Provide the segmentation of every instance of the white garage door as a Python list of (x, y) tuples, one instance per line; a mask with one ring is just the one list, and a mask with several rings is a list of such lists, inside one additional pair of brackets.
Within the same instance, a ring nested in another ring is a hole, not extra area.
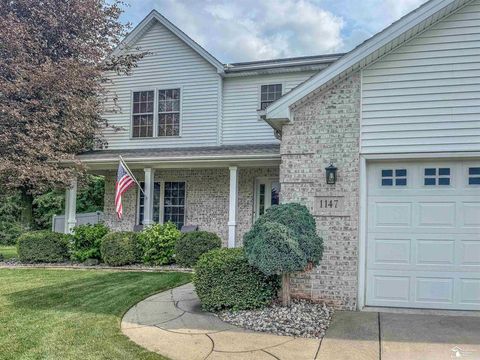
[(478, 161), (410, 162), (404, 163), (376, 163), (368, 166), (368, 212), (366, 305), (377, 306), (475, 310), (480, 310), (480, 160)]

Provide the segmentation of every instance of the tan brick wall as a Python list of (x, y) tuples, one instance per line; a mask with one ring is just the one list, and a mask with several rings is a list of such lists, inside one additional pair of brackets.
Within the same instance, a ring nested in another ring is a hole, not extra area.
[[(157, 169), (155, 173), (155, 181), (186, 181), (186, 224), (192, 224), (199, 225), (200, 229), (217, 233), (222, 239), (225, 246), (227, 244), (228, 232), (229, 186), (229, 168), (219, 168), (217, 169), (179, 169), (171, 170)], [(252, 224), (254, 201), (254, 184), (257, 177), (278, 176), (279, 168), (239, 168), (239, 192), (237, 222), (237, 245), (241, 244), (244, 233), (249, 230)], [(105, 202), (105, 221), (108, 226), (116, 231), (125, 230), (131, 231), (136, 222), (137, 204), (137, 189), (131, 189), (125, 194), (123, 200), (124, 216), (121, 222), (117, 219), (114, 209), (114, 174), (106, 177)], [(143, 172), (135, 172), (136, 178), (143, 181)]]
[[(319, 94), (312, 97), (309, 101), (294, 109), (294, 122), (284, 126), (281, 146), (282, 162), (280, 170), (281, 192), (282, 202), (299, 202), (306, 205), (315, 216), (317, 228), (324, 240), (325, 249), (323, 259), (320, 265), (311, 271), (292, 276), (292, 295), (327, 301), (339, 308), (352, 309), (356, 308), (357, 286), (359, 199), (359, 130), (360, 108), (360, 79), (358, 73)], [(337, 196), (343, 199), (344, 205), (342, 209), (325, 211), (318, 208), (318, 196)], [(327, 185), (325, 179), (325, 169), (331, 161), (338, 167), (338, 179), (336, 185)]]

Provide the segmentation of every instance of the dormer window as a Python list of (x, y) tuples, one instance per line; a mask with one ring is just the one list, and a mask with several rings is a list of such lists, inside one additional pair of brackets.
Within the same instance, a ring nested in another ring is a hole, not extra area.
[(265, 110), (269, 105), (278, 99), (282, 96), (282, 84), (270, 84), (268, 85), (262, 85), (261, 88), (261, 99), (260, 108), (261, 110)]
[(132, 105), (132, 138), (160, 137), (180, 136), (181, 108), (181, 92), (180, 88), (174, 88), (172, 89), (167, 89), (140, 91), (133, 92)]

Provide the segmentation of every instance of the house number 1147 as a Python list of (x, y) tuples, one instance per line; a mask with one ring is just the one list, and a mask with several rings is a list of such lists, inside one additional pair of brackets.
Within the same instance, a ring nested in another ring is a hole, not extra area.
[(338, 207), (338, 199), (321, 199), (319, 202), (319, 206), (320, 208), (329, 209), (337, 209)]

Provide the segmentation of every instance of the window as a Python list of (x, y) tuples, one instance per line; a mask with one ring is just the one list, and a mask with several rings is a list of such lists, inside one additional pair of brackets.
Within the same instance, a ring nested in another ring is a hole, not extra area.
[(154, 109), (154, 91), (140, 91), (133, 93), (133, 120), (132, 124), (133, 126), (132, 137), (153, 137)]
[(384, 186), (406, 186), (407, 184), (407, 170), (405, 169), (383, 169), (381, 172), (381, 185)]
[(278, 179), (264, 178), (260, 178), (262, 179), (257, 179), (256, 183), (255, 212), (255, 218), (257, 218), (265, 213), (265, 211), (273, 205), (278, 205), (280, 198), (280, 184)]
[[(156, 91), (153, 90), (133, 92), (132, 127), (132, 137), (137, 138), (141, 138), (159, 136), (157, 137), (180, 136), (180, 119), (181, 115), (180, 108), (180, 102), (181, 90), (177, 88), (175, 89), (164, 89)], [(155, 108), (155, 102), (157, 102), (158, 108)]]
[[(154, 188), (153, 211), (153, 221), (158, 224), (160, 217), (160, 192), (161, 186), (160, 182), (154, 182)], [(144, 196), (143, 192), (139, 191), (138, 214), (138, 224), (141, 225), (143, 224), (144, 214)], [(144, 182), (140, 182), (141, 189), (144, 189)]]
[(424, 186), (434, 186), (438, 185), (443, 186), (450, 185), (450, 180), (451, 172), (450, 168), (424, 168)]
[(469, 170), (469, 185), (480, 185), (480, 167), (470, 167)]
[(185, 212), (185, 182), (165, 182), (164, 199), (164, 222), (171, 221), (176, 224), (178, 229), (181, 229), (184, 224)]
[(270, 85), (262, 85), (261, 88), (261, 98), (260, 109), (262, 110), (266, 109), (269, 105), (278, 99), (282, 96), (282, 84), (272, 84)]
[(178, 136), (180, 133), (180, 89), (170, 89), (166, 90), (158, 90), (158, 136), (164, 137), (165, 136)]

